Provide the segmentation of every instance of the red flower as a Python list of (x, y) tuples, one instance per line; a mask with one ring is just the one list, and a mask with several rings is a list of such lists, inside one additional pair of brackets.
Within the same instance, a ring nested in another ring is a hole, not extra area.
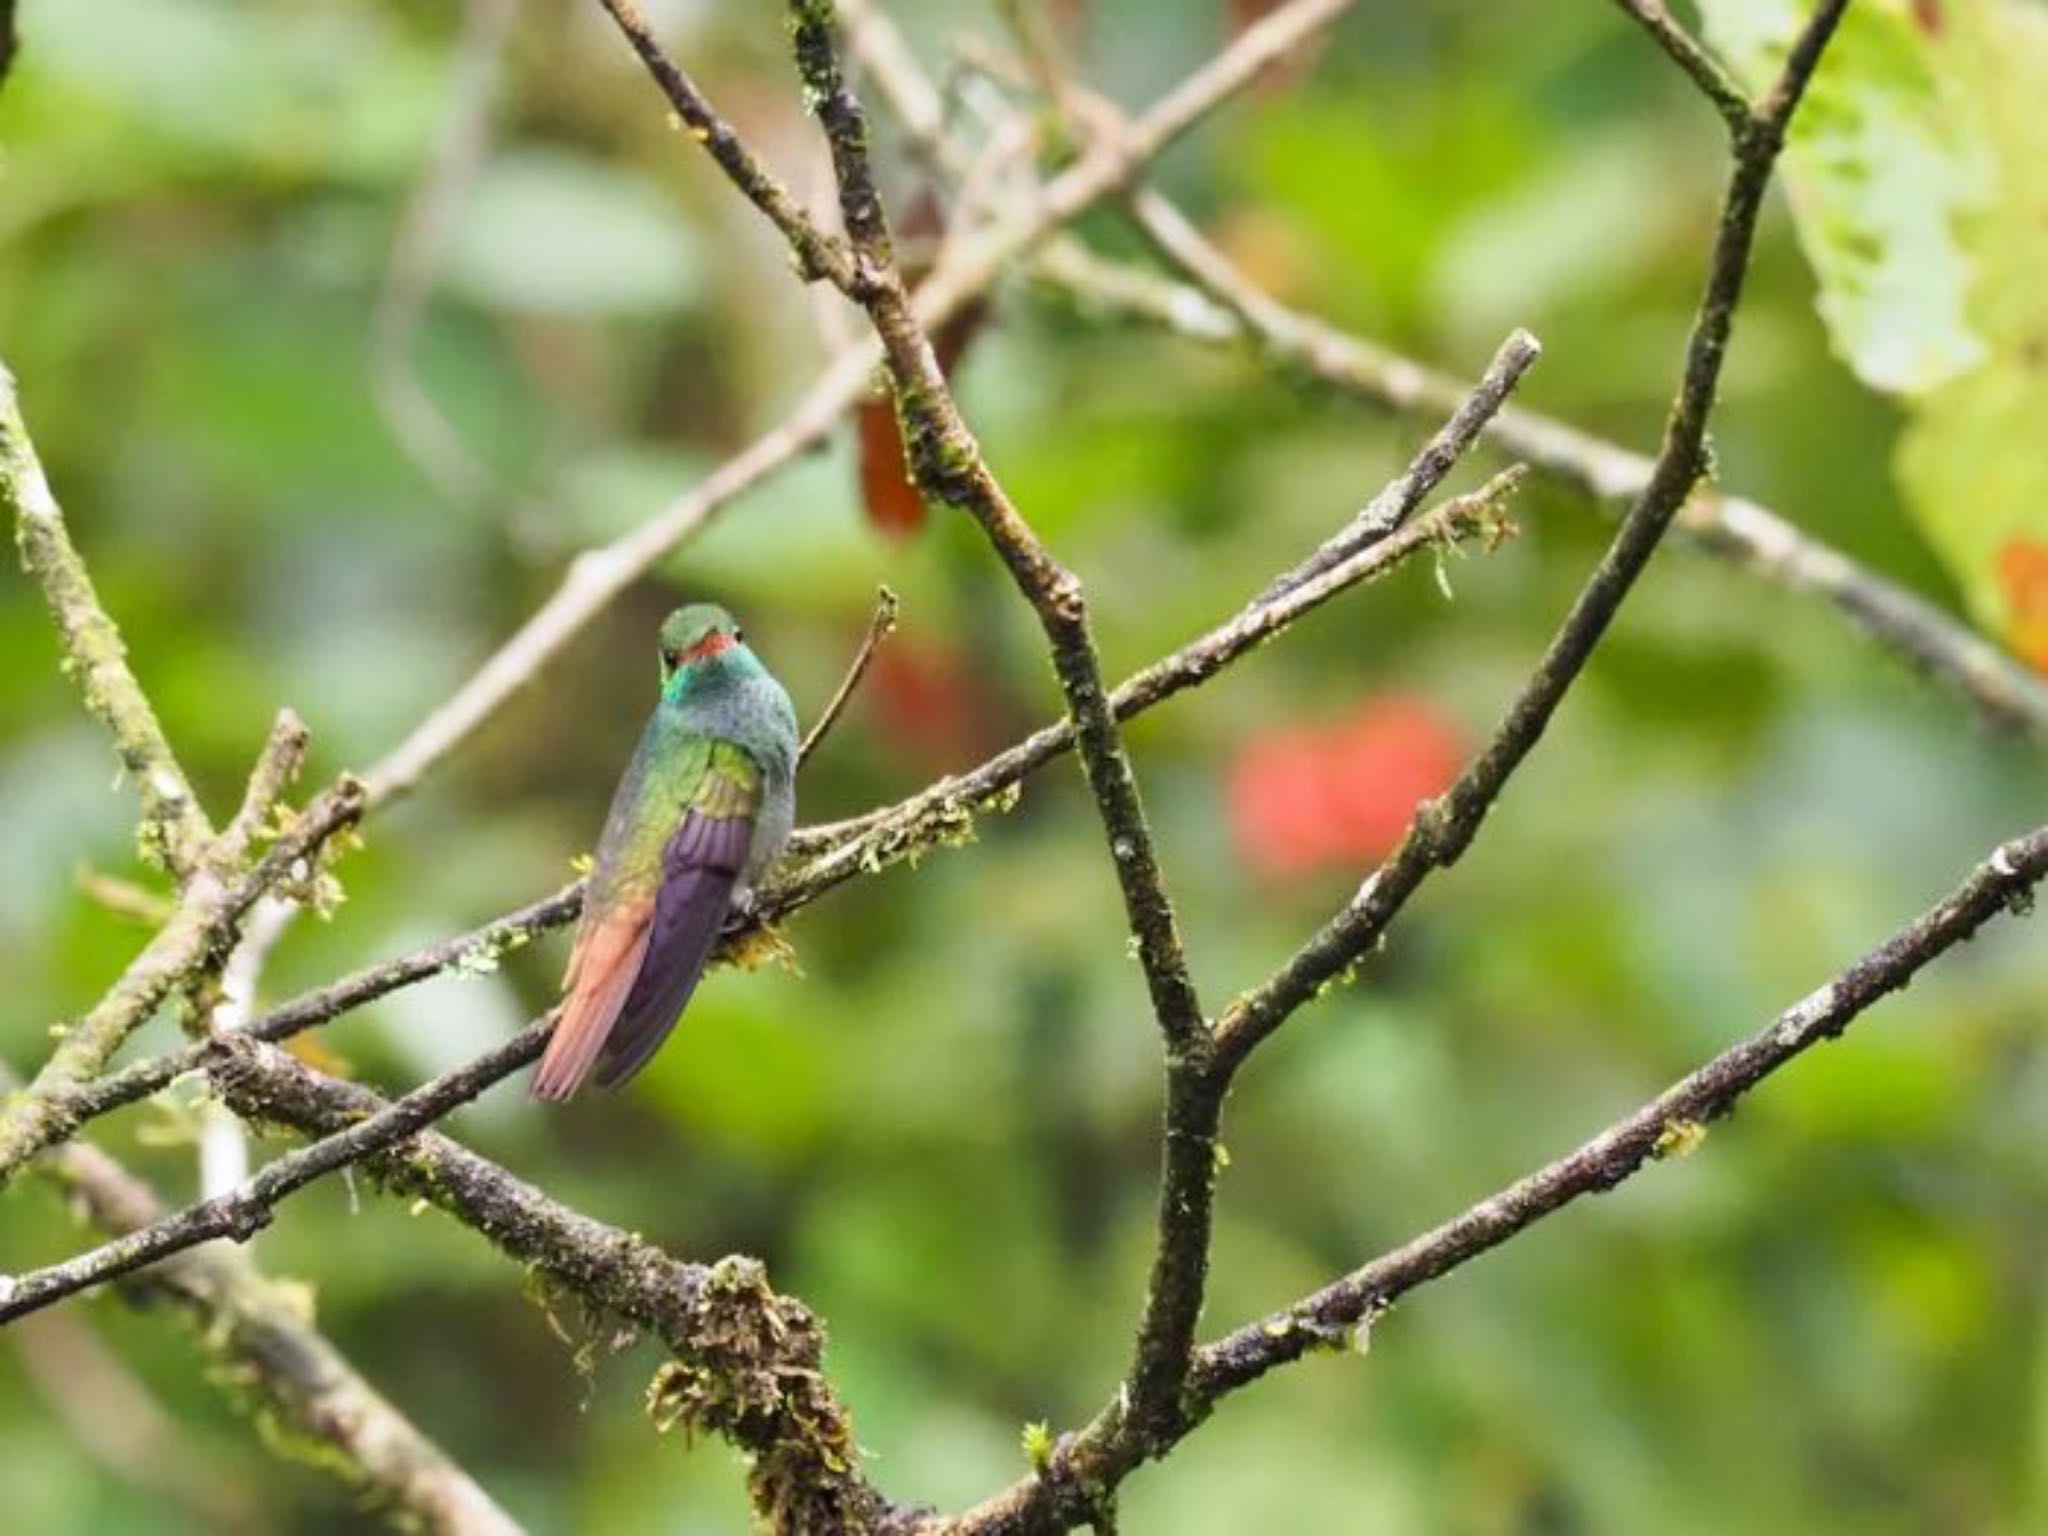
[(1392, 694), (1368, 702), (1352, 719), (1325, 725), (1301, 725), (1270, 731), (1247, 744), (1229, 770), (1227, 796), (1232, 833), (1241, 857), (1261, 876), (1277, 880), (1333, 865), (1362, 872), (1395, 848), (1420, 802), (1444, 791), (1454, 781), (1465, 755), (1461, 736), (1431, 701), (1418, 695)]

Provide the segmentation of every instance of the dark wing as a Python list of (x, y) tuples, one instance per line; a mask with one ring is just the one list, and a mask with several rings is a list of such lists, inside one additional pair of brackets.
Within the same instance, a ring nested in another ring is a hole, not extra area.
[(721, 933), (750, 845), (754, 820), (751, 805), (743, 816), (716, 816), (692, 809), (665, 850), (663, 879), (656, 898), (651, 933), (637, 977), (598, 1056), (594, 1081), (606, 1088), (618, 1086), (645, 1065), (679, 1019), (697, 985)]
[(762, 779), (751, 757), (729, 742), (699, 740), (671, 765), (667, 786), (642, 771), (627, 781), (608, 825), (567, 975), (562, 1013), (532, 1085), (536, 1098), (566, 1100), (591, 1076), (605, 1086), (617, 1085), (645, 1064), (685, 1006), (715, 946), (749, 850)]

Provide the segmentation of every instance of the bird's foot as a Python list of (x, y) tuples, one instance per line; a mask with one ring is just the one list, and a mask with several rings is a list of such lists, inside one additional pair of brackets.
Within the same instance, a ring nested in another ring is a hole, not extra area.
[(750, 916), (741, 919), (736, 903), (735, 913), (728, 918), (717, 952), (720, 957), (740, 969), (753, 970), (772, 965), (778, 966), (798, 975), (802, 974), (793, 948), (775, 926)]

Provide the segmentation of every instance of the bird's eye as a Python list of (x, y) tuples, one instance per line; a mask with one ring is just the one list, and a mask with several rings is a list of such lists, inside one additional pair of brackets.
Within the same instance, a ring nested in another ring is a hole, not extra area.
[(744, 643), (744, 632), (740, 627), (735, 626), (732, 632), (732, 637), (735, 643)]
[(666, 668), (672, 671), (677, 669), (680, 665), (682, 660), (680, 651), (673, 649), (665, 649), (662, 653), (662, 660)]

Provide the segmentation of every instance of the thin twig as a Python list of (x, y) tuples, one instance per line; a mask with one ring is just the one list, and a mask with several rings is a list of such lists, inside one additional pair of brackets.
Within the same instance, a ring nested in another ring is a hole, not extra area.
[[(220, 970), (214, 1004), (203, 1020), (201, 1033), (208, 1035), (242, 1032), (252, 1022), (262, 974), (273, 948), (287, 932), (298, 909), (295, 903), (272, 895), (260, 896), (243, 921), (240, 938)], [(198, 1151), (201, 1196), (223, 1194), (249, 1176), (248, 1132), (244, 1124), (215, 1099), (200, 1105)]]
[[(808, 452), (869, 389), (880, 349), (871, 342), (833, 359), (790, 414), (648, 522), (609, 545), (578, 555), (555, 592), (459, 689), (364, 775), (373, 807), (410, 790), (442, 758), (466, 741), (619, 593), (739, 497)], [(1132, 182), (1149, 162), (1213, 110), (1228, 101), (1299, 43), (1334, 22), (1355, 0), (1294, 0), (1239, 34), (1228, 46), (1133, 121), (1126, 141), (1092, 149), (998, 223), (966, 240), (948, 242), (937, 269), (915, 294), (915, 317), (929, 329), (980, 297), (1016, 258), (1030, 251), (1055, 229)]]
[[(282, 1198), (276, 1192), (293, 1187), (355, 1154), (351, 1147), (317, 1147), (308, 1150), (305, 1161), (271, 1166), (253, 1183), (250, 1191), (196, 1208), (193, 1224), (184, 1232), (243, 1228), (268, 1209), (267, 1198)], [(76, 1286), (89, 1274), (107, 1274), (106, 1266), (125, 1266), (139, 1262), (161, 1241), (169, 1241), (161, 1235), (151, 1243), (139, 1243), (98, 1258), (87, 1255), (85, 1261), (56, 1280), (26, 1281), (17, 1296), (48, 1294), (47, 1285)], [(403, 1135), (413, 1121), (405, 1117), (422, 1111), (418, 1106), (427, 1105), (425, 1112), (435, 1112), (446, 1087), (430, 1086), (400, 1103), (382, 1125), (378, 1135)], [(493, 1067), (505, 1071), (525, 1058), (517, 1053), (496, 1053), (508, 1066), (489, 1060), (462, 1081), (463, 1092), (470, 1092)], [(537, 1047), (537, 1040), (521, 1050), (528, 1055)], [(423, 1100), (419, 1094), (433, 1094)]]
[[(1207, 345), (1253, 342), (1264, 360), (1402, 413), (1440, 415), (1452, 411), (1470, 388), (1466, 382), (1280, 304), (1261, 291), (1155, 189), (1135, 191), (1140, 213), (1162, 209), (1171, 219), (1170, 239), (1154, 239), (1196, 286), (1191, 288), (1095, 255), (1068, 235), (1051, 238), (1030, 268), (1040, 285), (1072, 298), (1088, 313), (1132, 316)], [(1992, 724), (2048, 740), (2048, 681), (1929, 601), (1870, 570), (1760, 504), (1699, 486), (1676, 523), (1688, 541), (1760, 577), (1824, 599), (1860, 629), (1924, 676), (1963, 694)], [(1607, 504), (1631, 504), (1648, 484), (1653, 460), (1528, 408), (1508, 406), (1485, 424), (1483, 437), (1509, 454)], [(841, 0), (850, 44), (928, 161), (960, 174), (970, 158), (946, 132), (940, 97), (888, 15), (870, 0)], [(1112, 104), (1088, 97), (1088, 127), (1092, 133), (1120, 131)]]
[(1787, 121), (1819, 56), (1818, 42), (1830, 35), (1848, 0), (1822, 0), (1771, 95), (1773, 113), (1736, 138), (1733, 168), (1703, 296), (1689, 341), (1684, 373), (1653, 473), (1560, 628), (1484, 748), (1441, 799), (1420, 806), (1398, 848), (1345, 906), (1268, 981), (1231, 1004), (1218, 1024), (1219, 1047), (1227, 1060), (1240, 1061), (1321, 987), (1370, 952), (1407, 901), (1433, 871), (1456, 863), (1519, 765), (1533, 749), (1704, 471), (1706, 431), (1759, 214)]
[(107, 1345), (92, 1319), (77, 1312), (43, 1312), (8, 1331), (5, 1341), (13, 1362), (40, 1399), (38, 1418), (61, 1427), (95, 1468), (135, 1489), (154, 1508), (177, 1512), (176, 1523), (219, 1536), (264, 1536), (273, 1526), (263, 1494), (246, 1479), (232, 1474), (233, 1461), (160, 1400), (152, 1382), (146, 1381)]
[[(1526, 331), (1517, 329), (1505, 340), (1475, 386), (1399, 477), (1370, 501), (1349, 526), (1330, 538), (1284, 580), (1295, 585), (1336, 565), (1395, 530), (1422, 505), (1469, 450), (1488, 421), (1496, 416), (1522, 377), (1541, 355), (1541, 345)], [(1275, 587), (1259, 595), (1260, 603), (1284, 594), (1285, 588)], [(1149, 206), (1141, 195), (1139, 207)]]
[(665, 95), (678, 118), (731, 181), (777, 229), (798, 259), (800, 275), (807, 281), (823, 278), (849, 293), (859, 277), (843, 243), (821, 230), (791, 191), (762, 162), (655, 37), (636, 0), (599, 0)]
[[(1307, 1298), (1237, 1329), (1198, 1351), (1188, 1388), (1193, 1409), (1183, 1435), (1220, 1399), (1278, 1366), (1345, 1342), (1350, 1330), (1369, 1323), (1400, 1297), (1490, 1250), (1584, 1195), (1612, 1188), (1667, 1152), (1697, 1142), (1699, 1130), (1731, 1110), (1738, 1099), (1818, 1043), (1838, 1036), (1862, 1014), (2003, 911), (2026, 912), (2030, 892), (2048, 878), (2048, 826), (1999, 846), (1950, 894), (1827, 984), (1782, 1013), (1770, 1027), (1723, 1053), (1578, 1148), (1445, 1223), (1353, 1271)], [(941, 1527), (950, 1536), (995, 1536), (1064, 1528), (1085, 1519), (1091, 1503), (1135, 1468), (1145, 1451), (1126, 1428), (1114, 1402), (1062, 1443), (1047, 1468)]]
[(295, 712), (288, 708), (281, 710), (245, 786), (244, 798), (210, 855), (210, 861), (225, 869), (239, 869), (246, 861), (250, 851), (264, 835), (286, 792), (301, 770), (309, 743), (309, 731)]
[(842, 77), (831, 6), (818, 0), (800, 0), (790, 8), (798, 66), (832, 151), (845, 225), (865, 271), (860, 297), (879, 336), (895, 388), (908, 461), (926, 493), (974, 514), (1044, 627), (1067, 705), (1077, 724), (1083, 762), (1105, 826), (1161, 1028), (1176, 1049), (1195, 1048), (1203, 1026), (1133, 780), (1106, 698), (1078, 580), (1054, 560), (997, 484), (957, 408), (889, 253), (889, 231), (868, 158), (866, 117)]
[(621, 593), (736, 500), (794, 462), (818, 444), (869, 387), (877, 353), (872, 346), (855, 349), (832, 360), (808, 392), (779, 424), (767, 431), (650, 519), (610, 544), (576, 555), (555, 592), (448, 698), (364, 775), (373, 809), (409, 791), (446, 756), (464, 743)]
[(129, 879), (102, 871), (88, 864), (80, 864), (73, 872), (72, 883), (74, 888), (108, 912), (133, 923), (153, 929), (168, 921), (176, 910), (176, 900), (158, 890)]
[[(363, 1164), (393, 1194), (428, 1201), (471, 1228), (520, 1265), (538, 1270), (547, 1284), (655, 1333), (676, 1357), (650, 1398), (656, 1413), (688, 1431), (719, 1434), (750, 1454), (756, 1507), (776, 1512), (776, 1529), (794, 1532), (908, 1531), (915, 1519), (889, 1506), (865, 1479), (850, 1421), (820, 1371), (824, 1331), (806, 1308), (772, 1291), (758, 1263), (738, 1257), (710, 1266), (681, 1262), (640, 1237), (580, 1214), (438, 1132), (427, 1131), (378, 1149)], [(258, 1122), (292, 1127), (322, 1146), (373, 1124), (390, 1125), (391, 1105), (366, 1089), (327, 1078), (269, 1047), (240, 1040), (215, 1063), (216, 1084), (236, 1111)], [(537, 1024), (515, 1040), (516, 1054), (537, 1055), (544, 1034)]]
[(1740, 83), (1671, 15), (1664, 0), (1616, 0), (1623, 10), (1632, 16), (1698, 87), (1734, 132), (1741, 132), (1748, 125), (1752, 106)]
[(233, 945), (243, 916), (259, 897), (287, 881), (306, 878), (325, 844), (359, 818), (364, 804), (362, 785), (346, 776), (295, 819), (246, 874), (222, 881), (206, 870), (193, 882), (178, 910), (94, 1008), (64, 1030), (56, 1048), (27, 1088), (0, 1105), (0, 1186), (4, 1184), (27, 1157), (68, 1131), (59, 1103), (90, 1080), (166, 997)]
[[(225, 1379), (282, 1436), (322, 1447), (316, 1462), (401, 1528), (459, 1536), (516, 1536), (519, 1527), (473, 1480), (357, 1372), (342, 1354), (310, 1324), (298, 1287), (266, 1277), (245, 1254), (228, 1246), (211, 1245), (180, 1254), (121, 1283), (122, 1291), (139, 1305), (165, 1303), (186, 1323)], [(113, 1234), (134, 1233), (162, 1219), (164, 1213), (153, 1191), (105, 1153), (82, 1142), (50, 1152), (39, 1167), (71, 1196), (94, 1226)]]
[[(1379, 578), (1419, 554), (1476, 541), (1491, 547), (1508, 528), (1502, 508), (1520, 477), (1511, 469), (1476, 492), (1450, 501), (1314, 579), (1288, 580), (1284, 596), (1247, 609), (1123, 681), (1108, 697), (1117, 719), (1125, 721), (1205, 681), (1334, 596)], [(805, 829), (792, 841), (810, 859), (762, 888), (755, 913), (762, 922), (784, 918), (849, 879), (888, 867), (920, 850), (955, 841), (976, 811), (998, 808), (1026, 777), (1074, 747), (1072, 722), (1061, 719), (977, 766), (884, 809), (833, 827)], [(333, 1021), (389, 993), (449, 970), (489, 969), (501, 954), (575, 920), (580, 910), (581, 882), (460, 935), (376, 964), (275, 1008), (248, 1026), (249, 1036), (272, 1044)], [(153, 1094), (206, 1065), (207, 1043), (200, 1042), (46, 1098), (42, 1146), (61, 1139), (86, 1122)]]
[(799, 745), (796, 761), (799, 768), (806, 762), (835, 724), (863, 679), (878, 649), (893, 631), (898, 619), (899, 601), (893, 590), (883, 585), (878, 594), (877, 606), (855, 656), (837, 689)]
[[(1491, 544), (1506, 527), (1500, 508), (1519, 481), (1520, 471), (1511, 468), (1474, 493), (1448, 502), (1319, 576), (1288, 585), (1282, 597), (1248, 606), (1228, 621), (1124, 680), (1109, 696), (1110, 711), (1121, 722), (1199, 684), (1348, 587), (1378, 578), (1417, 554), (1474, 539)], [(912, 851), (959, 836), (977, 810), (1000, 806), (1023, 778), (1076, 745), (1073, 723), (1064, 719), (1040, 730), (962, 774), (951, 776), (897, 804), (848, 821), (802, 831), (792, 841), (798, 852), (813, 855), (810, 863), (761, 894), (758, 908), (764, 917), (778, 917), (832, 885), (892, 862)]]
[(888, 222), (875, 184), (864, 110), (844, 80), (834, 11), (828, 0), (791, 0), (791, 28), (797, 65), (832, 153), (844, 222), (862, 270), (860, 285), (847, 291), (866, 311), (880, 339), (895, 392), (905, 457), (925, 494), (974, 515), (1040, 623), (1077, 737), (1084, 774), (1103, 827), (1156, 1021), (1167, 1046), (1166, 1146), (1160, 1196), (1161, 1224), (1188, 1239), (1159, 1245), (1131, 1372), (1132, 1414), (1145, 1423), (1174, 1418), (1205, 1284), (1214, 1173), (1212, 1145), (1221, 1109), (1221, 1083), (1210, 1074), (1210, 1033), (1192, 978), (1132, 768), (1104, 684), (1080, 581), (1048, 551), (997, 481), (955, 402), (890, 254)]
[[(1822, 598), (1884, 649), (1930, 680), (1960, 694), (1993, 725), (2048, 740), (2048, 681), (1936, 606), (1866, 567), (1754, 501), (1701, 485), (1679, 515), (1674, 529), (1694, 545), (1766, 581)], [(1198, 286), (1188, 287), (1093, 255), (1073, 241), (1055, 241), (1033, 263), (1036, 281), (1098, 315), (1106, 313), (1143, 321), (1207, 346), (1252, 343), (1262, 357), (1339, 391), (1407, 415), (1449, 411), (1469, 386), (1448, 374), (1280, 305), (1253, 287), (1214, 246), (1197, 236), (1204, 254), (1202, 266), (1184, 268)], [(1627, 505), (1642, 493), (1654, 468), (1652, 459), (1527, 407), (1507, 405), (1482, 429), (1483, 440), (1604, 505)]]
[[(270, 1163), (251, 1179), (222, 1195), (210, 1197), (73, 1258), (0, 1282), (0, 1324), (203, 1243), (222, 1238), (245, 1241), (270, 1222), (278, 1201), (315, 1180), (364, 1159), (440, 1119), (537, 1055), (553, 1022), (550, 1014), (463, 1068), (419, 1087), (347, 1130)], [(236, 1051), (269, 1049), (239, 1036), (220, 1036), (211, 1041), (209, 1061), (230, 1060)]]
[(129, 665), (118, 630), (101, 605), (86, 566), (72, 542), (27, 430), (11, 372), (0, 362), (0, 506), (13, 518), (19, 557), (40, 586), (58, 630), (65, 655), (64, 670), (76, 679), (88, 708), (110, 732), (124, 772), (136, 784), (144, 815), (140, 847), (145, 858), (186, 880), (198, 869), (213, 836), (211, 826)]
[[(252, 1039), (276, 1044), (308, 1029), (329, 1023), (394, 991), (447, 971), (477, 971), (494, 967), (502, 953), (521, 947), (537, 935), (572, 922), (580, 910), (581, 882), (460, 935), (365, 968), (278, 1007), (251, 1022), (244, 1032)], [(44, 1146), (64, 1138), (88, 1121), (161, 1091), (177, 1079), (205, 1069), (210, 1046), (200, 1040), (168, 1054), (139, 1062), (117, 1072), (45, 1099)]]
[(1236, 1331), (1203, 1352), (1198, 1389), (1216, 1397), (1303, 1353), (1305, 1339), (1284, 1338), (1293, 1319), (1310, 1335), (1356, 1324), (1406, 1292), (1487, 1251), (1583, 1195), (1612, 1188), (1667, 1151), (1697, 1142), (1697, 1130), (1728, 1114), (1742, 1096), (1812, 1047), (1838, 1036), (1857, 1018), (2002, 911), (2025, 913), (2032, 889), (2048, 876), (2048, 826), (1999, 846), (1950, 894), (1828, 983), (1786, 1010), (1767, 1028), (1725, 1051), (1583, 1145), (1443, 1224), (1270, 1318)]

